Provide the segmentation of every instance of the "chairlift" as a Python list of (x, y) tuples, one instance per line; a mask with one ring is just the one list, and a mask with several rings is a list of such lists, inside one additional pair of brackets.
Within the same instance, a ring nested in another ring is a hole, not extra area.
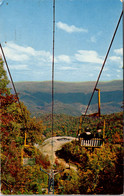
[[(27, 145), (26, 143), (27, 135), (25, 131), (25, 136), (24, 145), (22, 146), (21, 153), (21, 165), (24, 166), (30, 165), (31, 166), (36, 164), (35, 158), (33, 157), (32, 156), (32, 151), (34, 148), (32, 145)], [(37, 153), (37, 149), (35, 148), (35, 155)]]
[[(97, 148), (104, 146), (105, 130), (105, 121), (104, 119), (103, 129), (97, 129), (97, 133), (95, 135), (93, 134), (89, 131), (90, 132), (85, 131), (84, 133), (80, 134), (80, 145), (84, 147), (88, 147)], [(103, 131), (103, 135), (102, 133)]]
[[(88, 148), (89, 147), (96, 148), (104, 146), (105, 130), (105, 119), (103, 123), (103, 128), (102, 128), (97, 125), (97, 132), (94, 136), (94, 134), (90, 132), (92, 131), (88, 128), (85, 129), (85, 132), (81, 133), (82, 127), (81, 128), (82, 124), (82, 115), (80, 118), (80, 123), (79, 127), (78, 134), (79, 141), (81, 146)], [(90, 114), (86, 116), (90, 117), (96, 117), (100, 118), (101, 114), (100, 107), (100, 89), (96, 89), (94, 90), (98, 91), (98, 112), (96, 113)], [(103, 135), (102, 133), (103, 131)]]

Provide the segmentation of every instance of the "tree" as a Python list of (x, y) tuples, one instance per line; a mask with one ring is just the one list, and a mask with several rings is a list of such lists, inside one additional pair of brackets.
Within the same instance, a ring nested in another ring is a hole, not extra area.
[(0, 58), (0, 93), (8, 93), (6, 94), (10, 93), (10, 89), (6, 86), (9, 84), (9, 80), (8, 80), (6, 72), (4, 68), (4, 64), (1, 57)]
[(47, 158), (42, 156), (41, 152), (37, 151), (37, 155), (35, 155), (35, 148), (33, 145), (33, 149), (31, 152), (36, 160), (37, 164), (33, 168), (30, 166), (26, 167), (26, 170), (21, 164), (21, 150), (24, 143), (24, 136), (25, 128), (27, 128), (27, 135), (28, 133), (27, 143), (33, 143), (31, 144), (37, 143), (42, 141), (43, 126), (41, 122), (37, 122), (37, 120), (32, 119), (29, 112), (24, 104), (20, 102), (20, 104), (17, 103), (17, 97), (11, 93), (8, 87), (9, 81), (7, 77), (6, 71), (4, 69), (3, 62), (1, 58), (0, 61), (0, 105), (1, 133), (1, 180), (2, 184), (1, 185), (1, 189), (3, 194), (31, 194), (35, 193), (42, 194), (41, 188), (42, 188), (39, 182), (43, 176), (40, 171), (40, 166), (44, 167), (49, 167), (50, 163)]

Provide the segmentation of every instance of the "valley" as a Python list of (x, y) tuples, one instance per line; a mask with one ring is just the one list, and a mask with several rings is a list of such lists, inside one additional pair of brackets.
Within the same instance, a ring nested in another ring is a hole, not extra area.
[[(95, 82), (79, 82), (75, 83), (63, 82), (55, 82), (54, 107), (54, 113), (57, 114), (65, 114), (75, 116), (79, 116), (83, 113), (84, 113), (87, 105), (89, 101)], [(52, 82), (49, 81), (45, 82), (19, 82), (15, 83), (16, 88), (20, 98), (28, 108), (31, 113), (32, 116), (38, 116), (36, 117), (46, 114), (51, 113), (51, 83)], [(123, 93), (123, 83), (120, 79), (115, 81), (105, 82), (100, 82), (98, 86), (99, 89), (100, 87), (101, 95), (101, 110), (102, 114), (109, 114), (122, 111), (121, 105), (122, 107)], [(92, 113), (97, 111), (97, 93), (95, 93), (90, 106), (88, 113)]]

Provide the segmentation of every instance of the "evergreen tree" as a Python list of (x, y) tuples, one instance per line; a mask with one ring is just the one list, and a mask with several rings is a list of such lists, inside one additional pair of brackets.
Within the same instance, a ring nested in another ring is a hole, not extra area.
[(8, 85), (10, 81), (8, 79), (6, 72), (4, 68), (4, 64), (2, 59), (0, 56), (0, 95), (1, 93), (4, 94), (10, 94), (10, 89), (6, 86)]

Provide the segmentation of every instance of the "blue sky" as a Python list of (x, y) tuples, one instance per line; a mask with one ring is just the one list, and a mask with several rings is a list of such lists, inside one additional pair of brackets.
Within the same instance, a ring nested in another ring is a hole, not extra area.
[[(119, 0), (56, 0), (55, 45), (55, 80), (60, 81), (76, 82), (87, 81), (96, 81), (105, 56), (112, 38), (114, 31), (122, 10), (122, 2)], [(7, 60), (14, 81), (46, 81), (51, 80), (52, 70), (52, 14), (52, 0), (0, 0), (0, 41), (2, 44)], [(105, 81), (118, 79), (122, 79), (122, 28), (122, 19), (118, 30), (103, 72), (100, 80)]]

